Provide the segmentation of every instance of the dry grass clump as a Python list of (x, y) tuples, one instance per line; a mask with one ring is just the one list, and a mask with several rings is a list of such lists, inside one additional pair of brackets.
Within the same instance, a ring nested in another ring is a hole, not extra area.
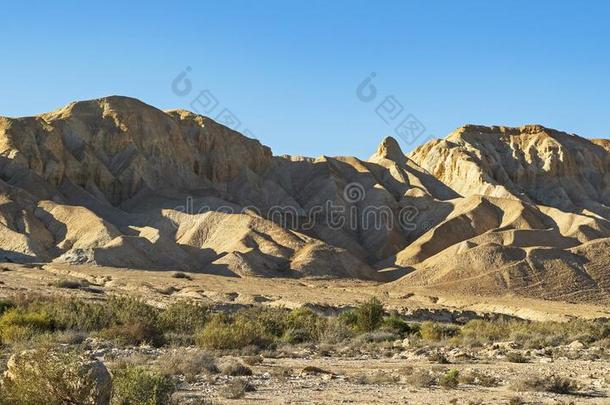
[(253, 373), (251, 369), (245, 365), (239, 362), (235, 361), (236, 362), (230, 362), (225, 364), (220, 367), (220, 371), (223, 375), (232, 376), (251, 376)]
[(555, 375), (549, 376), (524, 378), (514, 382), (511, 387), (516, 391), (526, 391), (549, 392), (560, 394), (569, 394), (577, 391), (579, 387), (576, 381), (568, 378)]
[(495, 387), (500, 384), (500, 380), (494, 376), (487, 374), (481, 372), (477, 370), (459, 374), (459, 381), (461, 384), (476, 385), (486, 387)]
[(603, 340), (610, 337), (610, 321), (601, 319), (597, 320), (589, 320), (575, 319), (568, 322), (559, 322), (549, 321), (541, 322), (517, 320), (498, 320), (494, 321), (480, 320), (472, 320), (461, 327), (461, 337), (469, 337), (489, 342), (506, 341), (513, 341), (526, 348), (537, 349), (550, 346), (557, 346), (570, 343), (575, 340), (579, 340), (585, 343), (590, 343)]
[(246, 392), (251, 392), (255, 391), (255, 387), (246, 380), (244, 379), (233, 379), (226, 383), (219, 391), (220, 396), (226, 399), (240, 399), (244, 397)]
[(411, 374), (407, 376), (406, 380), (408, 384), (416, 387), (423, 388), (427, 388), (432, 386), (437, 383), (436, 376), (429, 371), (425, 370), (414, 370)]
[(159, 363), (162, 365), (164, 373), (171, 375), (182, 375), (188, 383), (195, 381), (198, 375), (205, 374), (214, 374), (219, 372), (215, 358), (207, 353), (198, 351), (194, 353), (193, 352), (175, 351), (164, 356), (159, 359)]
[(428, 321), (424, 321), (421, 325), (419, 329), (419, 334), (422, 339), (426, 340), (439, 341), (444, 339), (453, 337), (459, 334), (459, 328), (454, 325), (450, 325)]
[(247, 365), (252, 366), (258, 365), (263, 363), (264, 359), (262, 356), (258, 355), (251, 355), (249, 356), (242, 356), (241, 358), (243, 362)]
[(529, 359), (519, 352), (509, 352), (506, 356), (506, 360), (512, 363), (526, 363), (530, 360)]
[(60, 279), (56, 281), (55, 281), (52, 285), (58, 288), (72, 289), (76, 289), (89, 287), (89, 285), (90, 285), (88, 281), (83, 279)]

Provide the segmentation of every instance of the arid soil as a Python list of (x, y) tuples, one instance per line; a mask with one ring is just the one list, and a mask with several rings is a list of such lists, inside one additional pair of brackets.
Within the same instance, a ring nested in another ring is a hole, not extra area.
[[(251, 353), (212, 352), (216, 364), (235, 363), (247, 364), (253, 375), (238, 377), (217, 373), (197, 376), (187, 381), (178, 376), (180, 382), (175, 397), (178, 403), (289, 403), (504, 404), (610, 404), (610, 354), (608, 349), (576, 341), (564, 346), (535, 349), (516, 348), (512, 342), (487, 343), (479, 347), (455, 346), (448, 344), (413, 344), (406, 339), (377, 343), (372, 346), (354, 341), (342, 345), (306, 344), (289, 345), (273, 350)], [(385, 284), (353, 280), (342, 281), (222, 277), (204, 274), (163, 272), (90, 266), (5, 264), (0, 274), (0, 295), (10, 297), (20, 294), (50, 296), (72, 296), (99, 301), (110, 295), (121, 294), (138, 297), (155, 306), (163, 307), (176, 300), (187, 299), (205, 303), (219, 311), (233, 311), (252, 305), (284, 306), (291, 309), (305, 305), (321, 313), (333, 314), (377, 296), (388, 311), (398, 311), (405, 319), (417, 322), (428, 320), (449, 322), (480, 318), (515, 317), (540, 321), (610, 317), (610, 310), (606, 307), (510, 297), (459, 296), (431, 290), (416, 289), (398, 294)], [(177, 351), (186, 356), (201, 350), (195, 347), (179, 347), (119, 346), (94, 338), (88, 338), (84, 346), (87, 352), (107, 364), (124, 361), (164, 368), (165, 355)], [(552, 378), (565, 378), (576, 384), (568, 394), (522, 386), (524, 381), (547, 380)], [(226, 389), (237, 380), (249, 387), (243, 398), (227, 399)], [(442, 377), (453, 370), (459, 373), (459, 382), (454, 386), (442, 386)], [(527, 361), (521, 364), (506, 356), (517, 353)], [(429, 387), (421, 375), (433, 376)], [(76, 286), (67, 284), (65, 280), (78, 281)]]
[[(42, 295), (73, 294), (94, 299), (103, 297), (107, 294), (123, 293), (140, 297), (153, 305), (162, 306), (176, 299), (190, 299), (224, 308), (239, 308), (245, 305), (259, 304), (292, 308), (308, 305), (330, 313), (344, 307), (351, 307), (372, 297), (377, 297), (388, 310), (395, 310), (404, 315), (411, 314), (414, 320), (451, 321), (460, 316), (465, 317), (488, 314), (502, 314), (528, 320), (568, 320), (574, 318), (597, 318), (610, 317), (610, 308), (603, 305), (576, 304), (557, 301), (539, 300), (507, 295), (498, 297), (452, 294), (442, 291), (418, 288), (394, 290), (391, 285), (369, 281), (353, 280), (313, 280), (251, 277), (245, 278), (217, 276), (207, 274), (187, 273), (188, 278), (177, 278), (174, 272), (153, 271), (82, 265), (78, 266), (57, 264), (30, 265), (4, 264), (0, 276), (0, 293), (5, 296), (20, 293), (38, 293)], [(85, 280), (90, 286), (76, 290), (69, 290), (53, 285), (63, 279)]]
[[(254, 375), (245, 377), (231, 377), (223, 375), (200, 376), (193, 382), (182, 382), (177, 396), (182, 403), (194, 403), (204, 399), (213, 403), (234, 403), (239, 404), (262, 403), (283, 403), (324, 404), (329, 403), (388, 404), (600, 404), (610, 404), (610, 357), (601, 358), (595, 355), (600, 349), (564, 348), (553, 354), (551, 350), (527, 351), (531, 359), (529, 363), (510, 363), (502, 353), (501, 344), (476, 350), (456, 349), (444, 351), (450, 364), (436, 364), (427, 359), (430, 353), (444, 349), (404, 348), (397, 342), (396, 347), (387, 351), (387, 358), (381, 354), (320, 354), (320, 348), (313, 346), (296, 347), (282, 353), (283, 358), (259, 356), (261, 363), (249, 366)], [(159, 358), (173, 349), (136, 348), (128, 349), (102, 349), (93, 352), (98, 356), (114, 360), (131, 359), (139, 364), (159, 364)], [(569, 394), (530, 391), (519, 387), (523, 382), (540, 378), (546, 379), (555, 377), (567, 378), (578, 383), (578, 390)], [(461, 376), (483, 375), (492, 382), (482, 383), (478, 380), (459, 383), (456, 387), (443, 387), (436, 384), (430, 387), (420, 386), (419, 379), (412, 376), (422, 373), (441, 376), (453, 369), (458, 370)], [(231, 380), (246, 380), (256, 389), (246, 393), (245, 398), (230, 401), (223, 398), (223, 390)], [(241, 362), (253, 356), (219, 356), (216, 360), (217, 364)]]

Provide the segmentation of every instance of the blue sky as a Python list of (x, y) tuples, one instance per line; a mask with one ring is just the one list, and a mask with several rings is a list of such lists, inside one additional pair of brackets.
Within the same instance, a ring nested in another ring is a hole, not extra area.
[[(53, 110), (72, 101), (117, 94), (135, 97), (162, 109), (191, 107), (192, 100), (206, 90), (217, 102), (209, 115), (233, 113), (242, 131), (247, 129), (277, 154), (369, 156), (383, 137), (394, 134), (397, 122), (414, 117), (426, 130), (416, 143), (429, 136), (442, 137), (464, 123), (516, 125), (538, 123), (584, 136), (607, 138), (610, 133), (610, 6), (607, 2), (513, 1), (289, 1), (129, 2), (4, 2), (1, 7), (0, 116), (24, 116)], [(367, 103), (357, 96), (356, 88), (373, 72), (376, 97)], [(189, 66), (190, 93), (181, 96), (171, 89), (173, 80)], [(386, 103), (390, 95), (395, 102), (390, 109)], [(413, 147), (400, 139), (406, 151)]]

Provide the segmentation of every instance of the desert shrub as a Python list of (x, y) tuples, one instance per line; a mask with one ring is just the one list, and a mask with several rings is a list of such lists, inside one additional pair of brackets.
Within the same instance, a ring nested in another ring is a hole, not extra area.
[(244, 379), (233, 379), (223, 386), (219, 391), (220, 396), (226, 399), (239, 399), (244, 397), (246, 392), (250, 392), (255, 390), (253, 386), (249, 382)]
[(573, 380), (555, 375), (544, 377), (525, 378), (517, 381), (512, 384), (512, 388), (517, 391), (529, 391), (550, 392), (560, 394), (570, 394), (578, 389), (578, 384)]
[(242, 361), (246, 364), (252, 366), (260, 364), (264, 361), (263, 357), (259, 355), (252, 355), (248, 356), (244, 356), (242, 357)]
[(280, 338), (289, 327), (287, 323), (289, 311), (283, 308), (255, 307), (238, 311), (234, 318), (236, 323), (251, 323), (256, 325), (265, 335)]
[(253, 345), (259, 347), (266, 347), (272, 342), (272, 338), (264, 330), (261, 325), (243, 318), (237, 318), (233, 321), (222, 316), (214, 316), (196, 336), (196, 343), (200, 346), (211, 349), (238, 349)]
[(183, 279), (192, 280), (192, 277), (189, 275), (183, 272), (173, 272), (172, 275), (173, 278), (179, 279)]
[(7, 310), (15, 307), (15, 304), (12, 302), (8, 300), (4, 299), (0, 299), (0, 315), (2, 315)]
[(383, 320), (384, 310), (383, 306), (377, 298), (374, 297), (369, 300), (361, 304), (354, 310), (355, 318), (355, 325), (360, 332), (368, 332), (376, 330), (381, 324)]
[(320, 335), (325, 327), (325, 319), (319, 316), (309, 309), (300, 307), (290, 311), (286, 318), (286, 330), (283, 334), (289, 333), (289, 337), (293, 337), (290, 343), (300, 343), (319, 339)]
[(501, 320), (497, 321), (477, 320), (470, 321), (460, 329), (464, 337), (474, 337), (478, 339), (490, 341), (513, 340), (525, 347), (536, 348), (559, 345), (569, 343), (574, 340), (580, 340), (586, 343), (590, 343), (610, 337), (610, 322), (606, 320), (589, 320), (576, 319), (566, 322), (559, 322), (551, 321), (539, 322), (516, 320)]
[(215, 359), (210, 354), (203, 352), (177, 352), (170, 353), (160, 358), (159, 362), (162, 366), (162, 370), (159, 370), (169, 375), (180, 375), (184, 376), (187, 382), (192, 382), (196, 380), (197, 375), (206, 374), (213, 374), (219, 372)]
[(3, 313), (0, 317), (0, 337), (3, 343), (14, 343), (32, 338), (34, 335), (53, 330), (54, 326), (53, 321), (49, 314), (45, 312), (39, 312), (29, 311), (17, 308), (11, 308)]
[(337, 319), (344, 324), (354, 328), (356, 327), (357, 320), (357, 316), (355, 310), (353, 309), (349, 309), (351, 310), (347, 310), (340, 312), (338, 316), (337, 314)]
[(124, 365), (113, 371), (113, 390), (112, 403), (121, 405), (125, 404), (134, 405), (164, 405), (170, 403), (170, 399), (176, 388), (175, 384), (170, 377), (149, 370), (142, 366), (128, 365)]
[(329, 318), (325, 324), (324, 329), (320, 333), (319, 340), (324, 343), (331, 344), (341, 343), (342, 342), (353, 337), (354, 335), (354, 331), (352, 327), (343, 319), (340, 316), (338, 317)]
[(40, 301), (30, 306), (49, 313), (56, 325), (60, 329), (68, 329), (82, 331), (95, 331), (110, 326), (114, 321), (114, 317), (110, 310), (100, 303), (70, 298), (57, 298), (47, 301)]
[(577, 382), (571, 379), (563, 377), (556, 376), (552, 376), (546, 380), (546, 391), (549, 392), (561, 394), (569, 394), (573, 392), (578, 390), (579, 387)]
[(501, 321), (489, 321), (478, 319), (471, 320), (461, 327), (461, 334), (467, 338), (474, 338), (485, 341), (498, 341), (508, 339), (511, 333), (511, 322)]
[(164, 343), (164, 339), (163, 334), (159, 326), (159, 311), (151, 306), (138, 299), (134, 298), (118, 296), (112, 296), (108, 300), (105, 306), (108, 313), (111, 318), (110, 325), (101, 330), (99, 334), (101, 337), (115, 341), (121, 344), (130, 345), (138, 345), (144, 343), (148, 343), (158, 347)]
[(468, 373), (460, 373), (459, 378), (459, 383), (466, 384), (483, 386), (484, 387), (494, 387), (500, 385), (500, 380), (493, 376), (488, 374), (483, 373), (475, 370)]
[(412, 330), (408, 323), (401, 318), (397, 315), (391, 315), (391, 316), (384, 318), (381, 325), (381, 329), (388, 331), (403, 337), (408, 334), (412, 333)]
[(406, 379), (407, 383), (411, 385), (416, 387), (425, 388), (430, 387), (436, 384), (436, 379), (434, 375), (429, 372), (425, 370), (416, 370), (409, 374)]
[(99, 333), (100, 337), (117, 342), (118, 344), (125, 345), (134, 345), (149, 344), (156, 347), (160, 347), (165, 341), (162, 332), (154, 325), (142, 322), (137, 322), (133, 323), (117, 324), (103, 330)]
[(223, 375), (232, 376), (252, 376), (252, 370), (245, 365), (239, 362), (231, 362), (225, 364), (220, 367), (220, 371)]
[(456, 369), (452, 369), (450, 370), (449, 370), (439, 378), (439, 385), (447, 389), (452, 389), (457, 387), (459, 383), (459, 378), (460, 372)]
[(157, 326), (158, 324), (159, 310), (147, 304), (143, 301), (137, 298), (120, 296), (111, 296), (108, 300), (106, 304), (116, 323), (118, 324), (141, 323)]
[(526, 363), (528, 362), (528, 358), (523, 355), (522, 353), (518, 352), (509, 352), (506, 356), (507, 361), (514, 363)]
[(192, 302), (180, 301), (170, 305), (160, 313), (159, 318), (160, 327), (164, 330), (182, 333), (193, 333), (203, 328), (204, 327), (208, 317), (208, 307), (202, 304)]
[(51, 336), (53, 342), (61, 344), (73, 345), (77, 345), (83, 343), (87, 337), (87, 333), (79, 331), (69, 330), (64, 331), (60, 331), (55, 333)]
[(102, 380), (100, 374), (92, 369), (83, 366), (83, 359), (74, 351), (63, 352), (53, 351), (49, 349), (40, 349), (22, 353), (15, 358), (10, 366), (10, 370), (4, 377), (2, 383), (2, 398), (6, 404), (47, 404), (51, 405), (70, 404), (94, 404), (96, 400), (110, 397), (110, 376)]
[(53, 286), (60, 288), (71, 289), (78, 289), (84, 287), (88, 287), (89, 283), (85, 280), (73, 279), (59, 279), (53, 283)]
[(287, 343), (294, 344), (304, 343), (313, 340), (311, 334), (305, 329), (289, 329), (284, 332), (284, 334), (281, 339)]
[(419, 330), (419, 334), (423, 340), (428, 340), (439, 341), (443, 339), (448, 338), (455, 336), (459, 333), (459, 329), (454, 325), (449, 325), (428, 321), (424, 321), (420, 326)]

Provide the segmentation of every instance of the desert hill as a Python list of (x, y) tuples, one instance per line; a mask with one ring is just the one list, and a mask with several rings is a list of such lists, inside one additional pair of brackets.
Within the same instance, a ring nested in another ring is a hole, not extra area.
[(116, 96), (71, 104), (54, 112), (26, 118), (0, 118), (0, 259), (17, 262), (50, 262), (161, 270), (178, 270), (233, 276), (358, 278), (393, 281), (392, 289), (414, 286), (484, 294), (510, 293), (561, 300), (608, 300), (610, 285), (608, 245), (610, 241), (610, 143), (606, 140), (591, 140), (538, 126), (516, 128), (469, 126), (460, 128), (443, 140), (432, 140), (405, 156), (395, 139), (385, 138), (370, 158), (273, 156), (267, 147), (206, 117), (181, 110), (164, 112), (135, 99)]

